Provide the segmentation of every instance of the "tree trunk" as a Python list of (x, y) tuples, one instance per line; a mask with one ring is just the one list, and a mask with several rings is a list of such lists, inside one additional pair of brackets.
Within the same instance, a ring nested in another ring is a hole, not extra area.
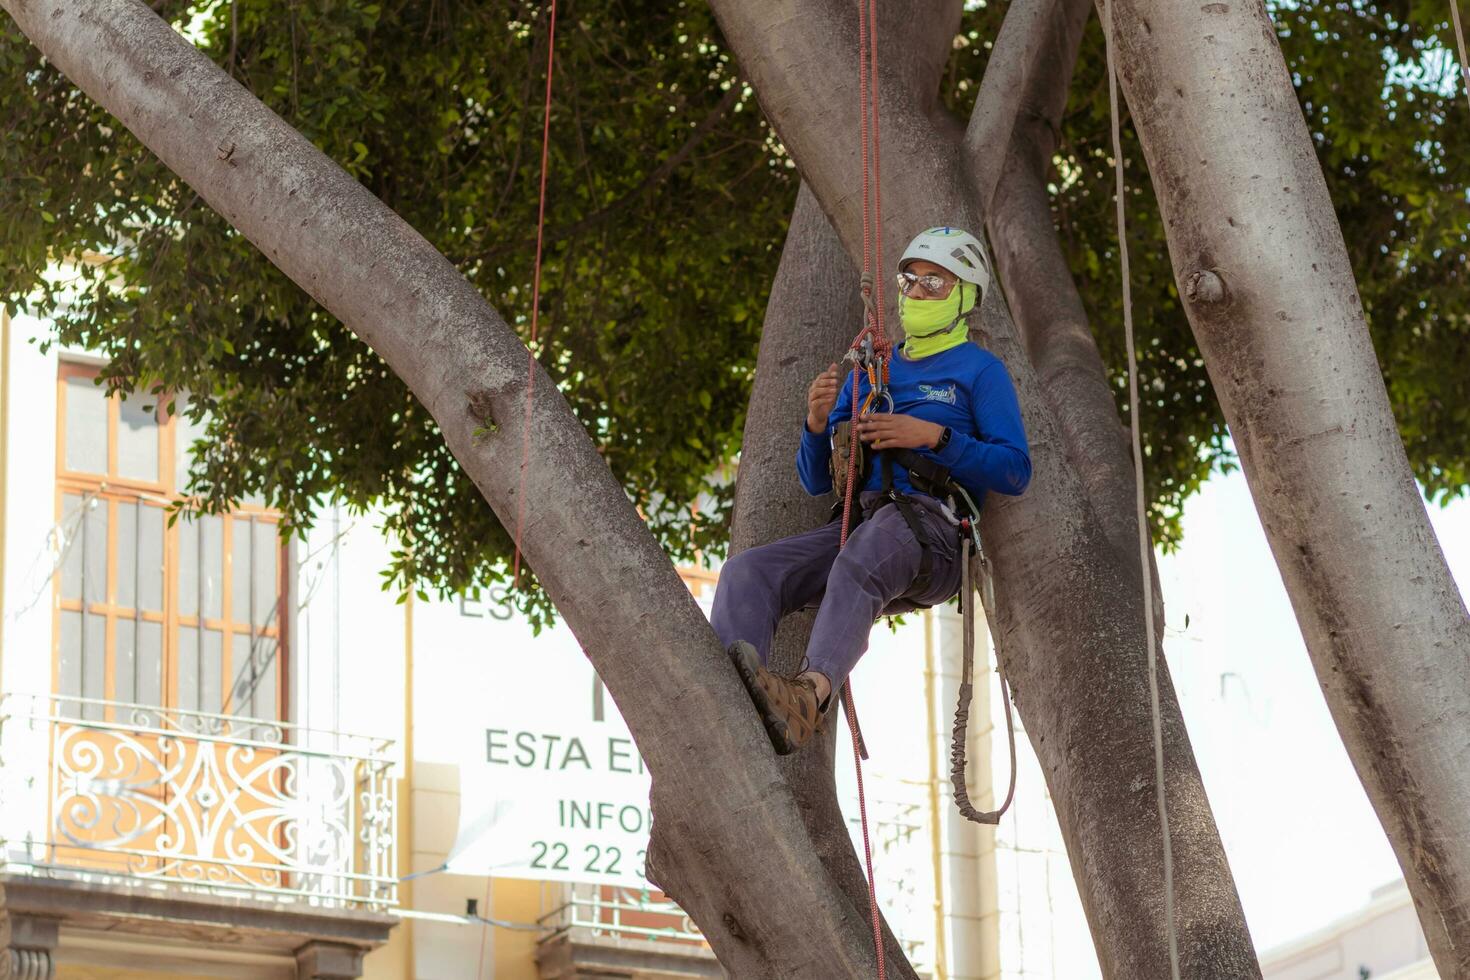
[[(655, 823), (670, 845), (650, 867), (704, 931), (734, 977), (850, 978), (874, 973), (869, 926), (818, 860), (744, 691), (718, 648), (707, 622), (549, 378), (536, 369), (532, 413), (536, 447), (526, 474), (525, 554), (609, 688), (653, 773)], [(45, 56), (112, 113), (297, 283), (374, 348), (434, 414), (452, 451), (503, 520), (515, 520), (528, 361), (527, 349), (493, 309), (423, 238), (136, 0), (0, 0)], [(748, 860), (757, 842), (765, 859)]]
[(1270, 19), (1259, 0), (1189, 6), (1151, 0), (1119, 0), (1115, 10), (1120, 75), (1159, 197), (1176, 279), (1331, 712), (1402, 865), (1436, 964), (1444, 977), (1470, 977), (1470, 617), (1445, 563), (1399, 438), (1332, 205)]
[[(765, 314), (753, 387), (742, 443), (730, 553), (817, 527), (828, 519), (835, 496), (809, 497), (797, 480), (794, 462), (805, 417), (807, 386), (812, 378), (839, 357), (861, 327), (863, 308), (858, 291), (858, 275), (808, 187), (801, 186)], [(825, 733), (798, 753), (777, 760), (796, 799), (816, 853), (861, 915), (868, 916), (868, 889), (864, 868), (854, 848), (837, 798), (834, 780), (835, 743), (840, 725), (835, 711)], [(778, 669), (795, 670), (806, 650), (814, 614), (807, 612), (787, 617), (777, 633), (771, 661)], [(900, 945), (884, 922), (889, 976), (915, 976)]]
[[(1050, 786), (1104, 972), (1111, 977), (1166, 977), (1168, 957), (1162, 898), (1162, 845), (1154, 802), (1153, 754), (1141, 585), (1136, 562), (1120, 558), (1079, 474), (1063, 452), (1063, 437), (1000, 296), (994, 289), (984, 303), (982, 339), (1006, 364), (1016, 382), (1033, 454), (1033, 481), (1024, 497), (989, 500), (982, 526), (997, 569), (996, 609), (990, 610), (996, 642)], [(860, 175), (857, 163), (856, 27), (851, 7), (840, 0), (752, 4), (715, 0), (714, 10), (764, 108), (852, 254), (861, 254)], [(1173, 817), (1177, 915), (1182, 962), (1187, 976), (1259, 976), (1248, 932), (1168, 676), (1161, 679), (1169, 803)], [(880, 47), (883, 116), (885, 263), (916, 229), (942, 221), (979, 231), (984, 225), (960, 164), (960, 128), (953, 119), (921, 110), (889, 67), (904, 62), (905, 31), (885, 22)], [(889, 19), (916, 19), (907, 9), (885, 4)]]
[(807, 185), (801, 186), (766, 311), (740, 455), (730, 553), (815, 527), (827, 519), (833, 496), (810, 497), (798, 482), (795, 463), (806, 413), (807, 387), (815, 375), (840, 359), (861, 328), (863, 308), (858, 291), (858, 275)]
[[(1132, 453), (1087, 315), (1058, 240), (1046, 186), (1084, 27), (1092, 12), (1092, 0), (1061, 0), (1040, 51), (1048, 70), (1028, 73), (1001, 174), (1005, 189), (987, 215), (996, 264), (1025, 346), (1061, 432), (1068, 457), (1076, 469), (1122, 560), (1136, 570), (1138, 553)], [(992, 147), (967, 142), (966, 155), (997, 155)]]

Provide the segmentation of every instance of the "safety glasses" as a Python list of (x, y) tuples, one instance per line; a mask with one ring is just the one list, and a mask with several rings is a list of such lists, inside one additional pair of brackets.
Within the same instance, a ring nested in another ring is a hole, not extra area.
[(902, 295), (909, 296), (919, 293), (937, 298), (946, 297), (954, 285), (955, 281), (936, 274), (918, 275), (907, 272), (901, 272), (896, 275), (896, 285)]

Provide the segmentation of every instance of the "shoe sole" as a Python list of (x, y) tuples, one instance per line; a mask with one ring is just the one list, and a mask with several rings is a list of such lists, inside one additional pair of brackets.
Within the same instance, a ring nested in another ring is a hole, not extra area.
[(777, 755), (789, 755), (797, 748), (792, 743), (786, 722), (775, 713), (764, 690), (757, 680), (756, 670), (760, 665), (758, 655), (752, 646), (746, 643), (733, 644), (728, 652), (734, 666), (755, 707)]

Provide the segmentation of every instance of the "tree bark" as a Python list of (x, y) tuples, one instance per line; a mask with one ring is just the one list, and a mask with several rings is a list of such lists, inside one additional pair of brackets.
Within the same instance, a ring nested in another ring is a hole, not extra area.
[[(1038, 53), (1047, 70), (1028, 73), (1002, 169), (1005, 192), (987, 215), (995, 260), (1028, 354), (1057, 421), (1069, 459), (1077, 470), (1120, 558), (1136, 569), (1138, 548), (1131, 449), (1084, 306), (1060, 246), (1046, 186), (1083, 30), (1092, 12), (1092, 0), (1060, 0)], [(966, 154), (997, 156), (993, 148), (967, 141)]]
[(1269, 16), (1258, 0), (1183, 5), (1152, 0), (1117, 0), (1115, 33), (1121, 80), (1157, 191), (1180, 292), (1334, 719), (1397, 853), (1438, 968), (1445, 977), (1470, 977), (1470, 616), (1444, 561), (1398, 435), (1335, 214)]
[[(993, 45), (964, 137), (966, 154), (969, 160), (973, 194), (981, 214), (993, 215), (996, 190), (1010, 154), (997, 151), (1011, 144), (1013, 131), (1037, 111), (1035, 91), (1041, 87), (1060, 92), (1064, 103), (1076, 58), (1076, 49), (1065, 30), (1059, 33), (1058, 26), (1069, 25), (1076, 18), (1065, 8), (1076, 5), (1077, 0), (1035, 0), (1010, 6)], [(1049, 70), (1055, 76), (1048, 86), (1039, 76)]]
[(766, 311), (741, 449), (730, 553), (814, 527), (826, 521), (833, 496), (812, 497), (803, 490), (796, 475), (795, 461), (806, 413), (807, 387), (815, 375), (840, 359), (862, 326), (863, 308), (858, 290), (858, 274), (806, 184), (801, 186)]
[[(535, 506), (526, 510), (523, 551), (615, 698), (653, 774), (655, 824), (671, 843), (649, 868), (700, 925), (730, 973), (737, 977), (847, 978), (874, 973), (869, 926), (819, 862), (747, 698), (699, 610), (549, 378), (537, 368), (531, 414), (536, 443), (524, 484)], [(126, 126), (297, 283), (381, 354), (435, 416), (452, 451), (503, 520), (515, 520), (528, 368), (527, 349), (493, 309), (423, 238), (136, 0), (0, 0), (45, 56)], [(757, 842), (765, 859), (748, 860)]]
[[(997, 646), (1051, 789), (1103, 968), (1108, 977), (1168, 976), (1166, 928), (1162, 912), (1162, 845), (1154, 802), (1152, 731), (1147, 685), (1142, 590), (1136, 563), (1120, 561), (1085, 485), (1063, 451), (1063, 438), (998, 290), (992, 290), (983, 305), (981, 340), (1005, 362), (1016, 382), (1033, 454), (1033, 481), (1024, 497), (989, 500), (982, 525), (997, 570), (996, 609), (990, 610)], [(852, 256), (861, 254), (860, 175), (857, 163), (856, 31), (851, 8), (840, 0), (752, 4), (714, 0), (716, 16), (769, 116)], [(1182, 963), (1188, 976), (1259, 976), (1250, 939), (1168, 676), (1162, 682), (1168, 796), (1174, 827), (1177, 917)], [(960, 128), (952, 118), (919, 110), (887, 66), (903, 61), (904, 32), (886, 29), (882, 39), (885, 255), (891, 259), (913, 230), (939, 222), (983, 229), (981, 216), (960, 165)]]
[[(799, 484), (794, 463), (806, 410), (806, 391), (811, 379), (838, 358), (861, 328), (863, 308), (858, 291), (858, 275), (808, 187), (801, 186), (765, 314), (752, 393), (742, 442), (730, 553), (817, 527), (828, 519), (835, 496), (810, 497)], [(868, 916), (868, 889), (864, 868), (854, 848), (836, 793), (834, 778), (835, 743), (840, 725), (834, 712), (824, 733), (800, 752), (777, 760), (794, 795), (816, 853), (859, 914)], [(795, 670), (804, 656), (814, 616), (808, 611), (787, 617), (778, 631), (772, 654), (772, 664), (782, 670)], [(890, 976), (916, 976), (885, 920), (885, 948)]]

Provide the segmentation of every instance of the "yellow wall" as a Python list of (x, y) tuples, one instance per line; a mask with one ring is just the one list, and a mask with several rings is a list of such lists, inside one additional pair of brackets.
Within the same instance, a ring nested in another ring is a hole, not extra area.
[[(538, 932), (498, 929), (485, 936), (483, 927), (404, 919), (393, 931), (388, 943), (365, 958), (363, 980), (421, 980), (425, 962), (430, 965), (422, 980), (430, 980), (451, 943), (454, 951), (447, 956), (459, 970), (483, 957), (490, 962), (479, 980), (537, 980), (535, 955)], [(398, 788), (399, 813), (397, 827), (400, 877), (442, 862), (454, 841), (458, 795), (457, 774), (445, 765), (416, 765), (414, 733), (414, 599), (411, 594), (405, 604), (404, 667), (405, 728), (402, 737), (404, 764)], [(398, 897), (402, 908), (457, 914), (464, 913), (466, 895), (478, 896), (482, 915), (504, 921), (533, 924), (542, 914), (542, 882), (501, 879), (490, 882), (483, 878), (439, 874), (401, 883)]]
[[(528, 931), (497, 929), (494, 936), (493, 980), (536, 980), (537, 974), (534, 957), (539, 934)], [(498, 920), (523, 923), (535, 922), (540, 915), (542, 882), (505, 879), (498, 879), (493, 883), (490, 916)]]
[[(154, 980), (161, 975), (157, 972), (125, 969), (116, 967), (105, 967), (61, 964), (57, 966), (54, 974), (55, 980)], [(167, 973), (168, 980), (215, 980), (206, 975)]]

